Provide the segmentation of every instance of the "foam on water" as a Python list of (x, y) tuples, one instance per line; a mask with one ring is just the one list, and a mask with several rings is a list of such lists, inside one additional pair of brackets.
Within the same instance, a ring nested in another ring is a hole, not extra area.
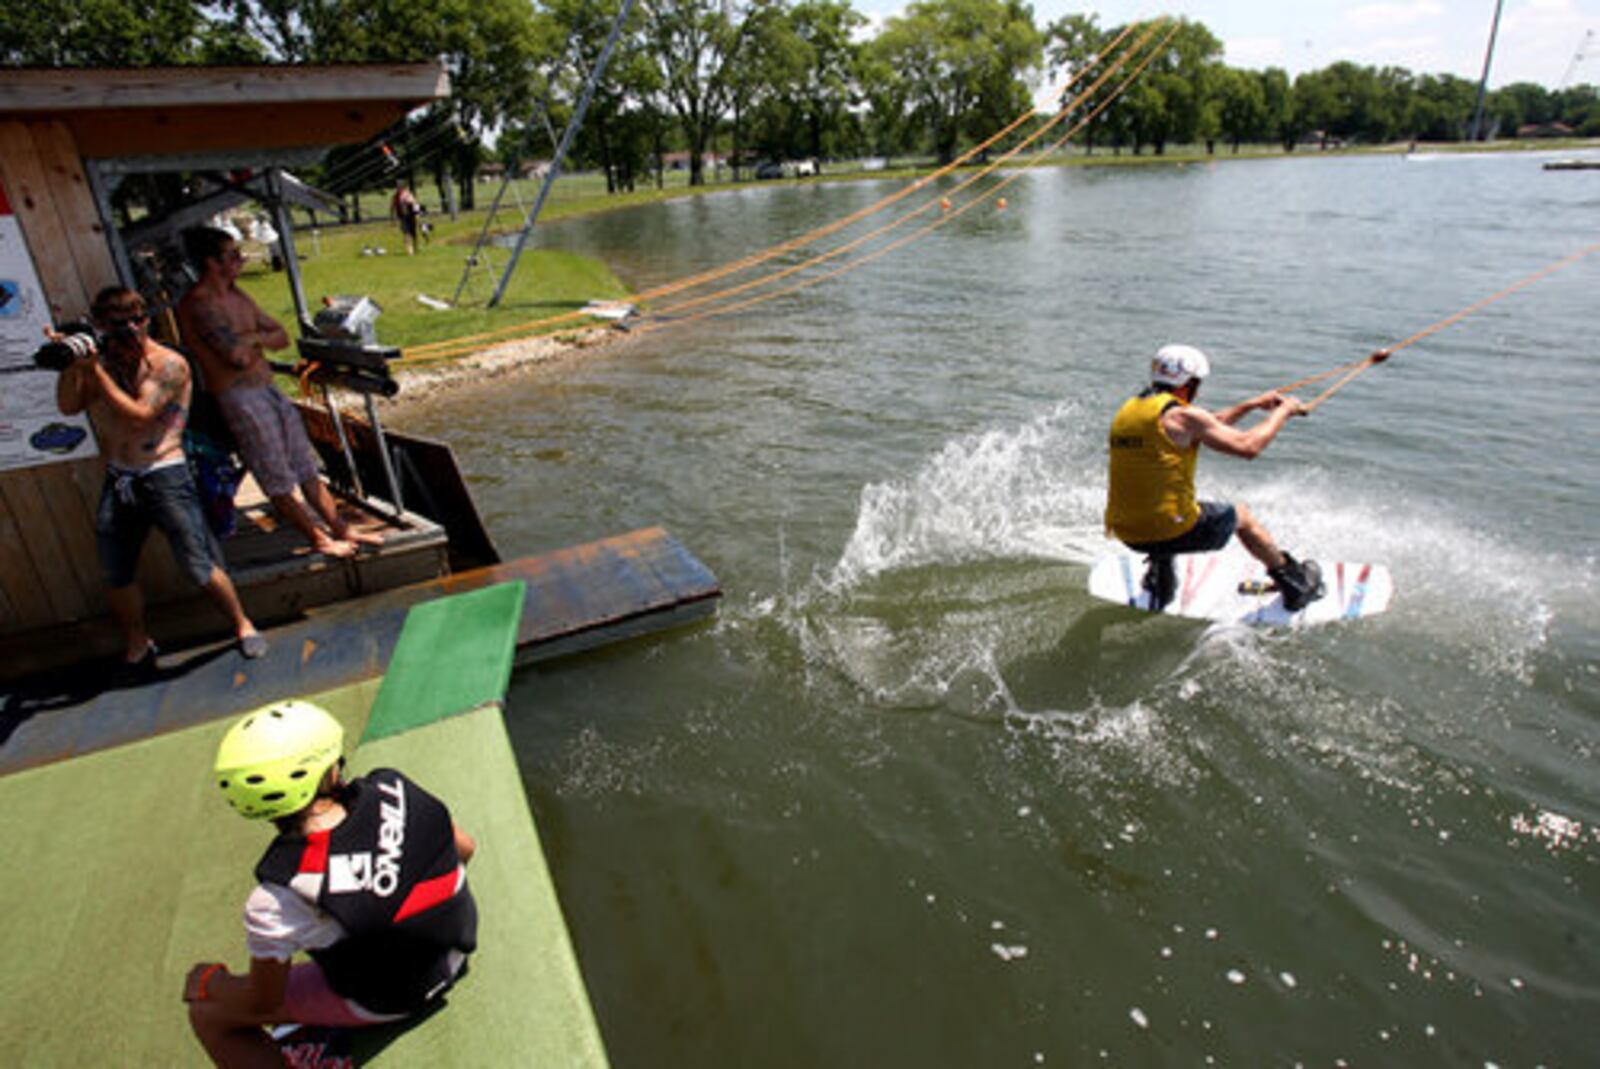
[[(1593, 625), (1596, 561), (1529, 553), (1503, 536), (1479, 531), (1475, 515), (1454, 515), (1447, 504), (1396, 492), (1391, 486), (1356, 483), (1373, 477), (1311, 468), (1249, 467), (1213, 457), (1200, 476), (1204, 496), (1246, 501), (1284, 546), (1305, 557), (1386, 563), (1396, 579), (1392, 627), (1458, 649), (1478, 672), (1526, 676), (1529, 656), (1545, 645), (1554, 618), (1562, 614)], [(831, 593), (845, 596), (890, 573), (991, 561), (1032, 560), (1084, 564), (1119, 547), (1102, 533), (1105, 481), (1101, 417), (1069, 402), (1022, 426), (995, 429), (953, 440), (908, 477), (864, 487), (854, 528), (836, 564), (821, 583)]]
[[(1116, 547), (1101, 531), (1105, 486), (1102, 414), (1065, 402), (1024, 424), (989, 429), (950, 441), (908, 475), (863, 487), (854, 526), (835, 564), (754, 605), (745, 618), (777, 623), (798, 644), (809, 675), (841, 679), (873, 708), (898, 711), (937, 711), (1005, 723), (1017, 744), (1044, 756), (1063, 781), (1105, 787), (1127, 777), (1177, 786), (1192, 781), (1215, 741), (1195, 726), (1194, 711), (1202, 708), (1256, 741), (1249, 753), (1291, 751), (1406, 794), (1427, 785), (1438, 767), (1428, 747), (1396, 729), (1404, 711), (1370, 673), (1394, 668), (1396, 655), (1424, 661), (1465, 699), (1504, 683), (1514, 693), (1529, 682), (1557, 621), (1595, 627), (1596, 562), (1526, 551), (1507, 534), (1481, 531), (1449, 507), (1381, 484), (1381, 472), (1241, 464), (1211, 457), (1201, 472), (1203, 494), (1248, 503), (1288, 549), (1312, 558), (1385, 562), (1395, 576), (1396, 597), (1386, 617), (1302, 632), (1277, 632), (1241, 627), (1201, 628), (1119, 612), (1087, 597), (1082, 568)], [(1062, 694), (1062, 681), (1076, 671), (1085, 680)], [(1429, 730), (1454, 730), (1442, 719)]]

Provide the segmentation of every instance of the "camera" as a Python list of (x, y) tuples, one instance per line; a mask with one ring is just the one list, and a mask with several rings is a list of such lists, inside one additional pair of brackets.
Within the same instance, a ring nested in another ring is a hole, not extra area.
[(92, 328), (87, 323), (75, 322), (63, 325), (59, 333), (61, 338), (46, 342), (33, 355), (33, 362), (37, 368), (58, 372), (63, 371), (77, 360), (92, 357), (97, 353), (99, 345)]

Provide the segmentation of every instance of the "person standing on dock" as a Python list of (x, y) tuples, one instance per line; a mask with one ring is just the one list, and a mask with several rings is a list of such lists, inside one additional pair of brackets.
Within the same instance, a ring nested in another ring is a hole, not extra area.
[[(204, 377), (203, 385), (218, 401), (248, 469), (280, 515), (302, 532), (317, 552), (340, 559), (354, 556), (359, 545), (378, 545), (382, 535), (355, 529), (340, 516), (331, 493), (322, 482), (300, 412), (275, 386), (265, 350), (286, 348), (291, 343), (287, 331), (236, 286), (244, 262), (234, 239), (220, 229), (198, 228), (185, 235), (186, 250), (200, 278), (178, 305), (179, 324), (185, 341), (198, 357)], [(295, 496), (297, 486), (305, 502)]]
[(134, 290), (110, 286), (99, 293), (91, 306), (100, 351), (85, 354), (62, 371), (57, 383), (57, 405), (65, 415), (87, 410), (109, 463), (95, 518), (98, 553), (107, 586), (106, 597), (125, 634), (125, 662), (129, 667), (154, 668), (157, 649), (146, 628), (143, 597), (136, 580), (141, 553), (152, 526), (163, 530), (181, 572), (202, 588), (227, 618), (243, 655), (254, 658), (266, 653), (267, 643), (244, 612), (236, 590), (223, 566), (223, 554), (207, 525), (183, 447), (183, 435), (192, 397), (191, 372), (182, 356), (149, 338), (147, 331), (149, 319), (143, 298)]
[[(308, 702), (290, 699), (255, 710), (235, 723), (222, 739), (214, 765), (214, 782), (230, 806), (247, 819), (272, 820), (278, 832), (254, 870), (259, 885), (247, 896), (244, 919), (251, 966), (239, 975), (217, 962), (198, 962), (187, 974), (182, 992), (194, 1034), (217, 1066), (283, 1065), (283, 1058), (263, 1027), (291, 1023), (356, 1029), (404, 1019), (428, 1008), (456, 982), (476, 945), (477, 911), (464, 871), (476, 848), (473, 838), (456, 826), (447, 807), (397, 770), (381, 768), (347, 782), (343, 776), (343, 728), (325, 709)], [(301, 951), (312, 960), (290, 964)]]
[[(1150, 558), (1144, 584), (1157, 611), (1176, 596), (1175, 554), (1221, 550), (1236, 533), (1246, 549), (1266, 566), (1289, 612), (1295, 612), (1324, 594), (1320, 569), (1314, 561), (1298, 561), (1278, 547), (1266, 529), (1244, 505), (1196, 500), (1195, 473), (1200, 445), (1249, 460), (1262, 453), (1291, 417), (1309, 412), (1301, 402), (1273, 390), (1214, 413), (1193, 404), (1210, 367), (1205, 353), (1189, 345), (1167, 345), (1160, 349), (1151, 363), (1149, 386), (1122, 405), (1113, 420), (1109, 437), (1109, 484), (1105, 522), (1108, 533)], [(1245, 432), (1235, 426), (1248, 412), (1265, 411), (1268, 417)]]

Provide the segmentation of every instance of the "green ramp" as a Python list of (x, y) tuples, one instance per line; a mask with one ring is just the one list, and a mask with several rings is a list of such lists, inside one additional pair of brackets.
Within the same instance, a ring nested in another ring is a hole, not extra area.
[[(232, 717), (0, 778), (0, 850), (17, 864), (0, 897), (0, 1066), (186, 1066), (206, 1063), (190, 1032), (181, 993), (187, 971), (195, 962), (223, 960), (235, 971), (246, 968), (241, 914), (255, 862), (271, 837), (271, 826), (241, 819), (223, 802), (210, 774), (217, 747)], [(379, 685), (376, 679), (305, 696), (332, 711), (350, 738), (358, 737)]]
[(368, 744), (504, 698), (512, 669), (526, 585), (519, 580), (416, 605), (408, 614), (361, 741)]
[(424, 1066), (459, 1064), (605, 1067), (607, 1059), (504, 726), (501, 705), (509, 680), (526, 587), (519, 581), (412, 607), (353, 761), (358, 773), (379, 767), (397, 767), (448, 805), (457, 824), (478, 840), (478, 851), (468, 866), (468, 880), (480, 910), (479, 944), (466, 977), (448, 994), (446, 1008), (417, 1023), (367, 1031), (357, 1035), (357, 1061), (363, 1065)]

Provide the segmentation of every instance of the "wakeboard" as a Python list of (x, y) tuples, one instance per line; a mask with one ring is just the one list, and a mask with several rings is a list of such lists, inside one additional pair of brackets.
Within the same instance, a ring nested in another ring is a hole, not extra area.
[[(1217, 552), (1179, 555), (1174, 558), (1178, 587), (1175, 598), (1160, 611), (1167, 615), (1217, 622), (1269, 626), (1305, 626), (1371, 616), (1386, 611), (1394, 591), (1390, 572), (1383, 564), (1329, 561), (1320, 561), (1326, 594), (1295, 613), (1288, 611), (1262, 564), (1236, 548)], [(1118, 553), (1104, 556), (1095, 561), (1089, 576), (1089, 592), (1094, 597), (1151, 613), (1150, 595), (1141, 587), (1146, 565), (1144, 555)]]

